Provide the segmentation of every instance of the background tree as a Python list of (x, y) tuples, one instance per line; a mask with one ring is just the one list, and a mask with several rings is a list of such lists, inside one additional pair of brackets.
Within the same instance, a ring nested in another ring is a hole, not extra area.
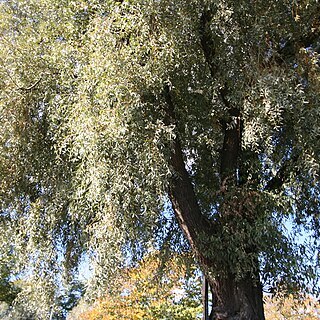
[(265, 297), (265, 307), (266, 319), (273, 319), (278, 320), (287, 319), (316, 320), (319, 316), (319, 302), (314, 297), (306, 296), (301, 296), (296, 298), (291, 295), (287, 296), (284, 296), (280, 294), (280, 296), (271, 298), (272, 297)]
[(81, 305), (70, 314), (70, 319), (85, 319), (89, 320), (102, 319), (106, 320), (119, 319), (137, 320), (142, 319), (165, 319), (186, 320), (201, 319), (202, 315), (201, 296), (200, 288), (201, 286), (201, 279), (199, 272), (195, 266), (191, 268), (184, 265), (182, 257), (174, 257), (164, 266), (158, 253), (154, 253), (149, 255), (144, 259), (135, 267), (124, 270), (119, 275), (117, 288), (107, 288), (106, 292), (111, 291), (101, 299), (95, 302), (91, 307), (87, 307), (85, 311), (81, 311), (82, 307)]
[[(86, 292), (102, 291), (115, 273), (132, 260), (141, 259), (152, 245), (161, 249), (170, 246), (183, 252), (187, 244), (181, 245), (181, 230), (214, 292), (213, 317), (221, 319), (263, 319), (262, 286), (273, 288), (280, 285), (294, 292), (316, 278), (319, 199), (319, 25), (317, 1), (290, 2), (193, 0), (185, 2), (169, 0), (113, 1), (23, 1), (1, 1), (0, 8), (0, 110), (1, 114), (0, 171), (1, 231), (12, 236), (10, 243), (18, 257), (14, 272), (24, 273), (29, 282), (34, 284), (39, 298), (33, 307), (43, 319), (54, 310), (59, 295), (56, 289), (75, 275), (83, 253), (90, 256), (94, 273)], [(299, 245), (293, 236), (305, 230), (313, 240)], [(18, 296), (30, 305), (35, 298), (24, 291)], [(285, 232), (288, 220), (293, 224), (293, 234)]]

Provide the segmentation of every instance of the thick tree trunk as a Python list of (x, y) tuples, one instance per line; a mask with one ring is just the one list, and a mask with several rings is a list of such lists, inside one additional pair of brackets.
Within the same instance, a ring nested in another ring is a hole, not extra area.
[(213, 298), (213, 308), (209, 319), (252, 320), (260, 320), (264, 319), (262, 289), (260, 282), (255, 280), (249, 275), (245, 277), (238, 282), (236, 282), (233, 275), (227, 275), (229, 276), (213, 279), (210, 281)]
[[(234, 275), (226, 272), (225, 267), (221, 265), (221, 274), (227, 274), (227, 276), (209, 276), (213, 266), (216, 272), (218, 267), (213, 262), (214, 257), (208, 258), (206, 253), (205, 246), (206, 239), (214, 236), (219, 237), (215, 223), (204, 216), (201, 211), (195, 194), (191, 180), (185, 166), (181, 145), (178, 135), (173, 143), (170, 164), (173, 168), (175, 172), (169, 187), (169, 195), (175, 215), (181, 228), (189, 242), (193, 251), (198, 259), (201, 266), (208, 279), (213, 295), (213, 309), (211, 315), (211, 319), (246, 320), (264, 320), (262, 293), (262, 288), (259, 281), (258, 262), (256, 267), (257, 275), (253, 276), (251, 274), (243, 276), (241, 280), (237, 281)], [(221, 174), (223, 178), (222, 184), (226, 184), (228, 179), (234, 180), (235, 176), (234, 171), (234, 163), (237, 159), (239, 150), (239, 124), (232, 130), (228, 130), (226, 125), (225, 138), (222, 157)], [(166, 123), (170, 124), (175, 123), (174, 107), (169, 88), (165, 88), (165, 96), (168, 106)]]
[[(211, 266), (211, 262), (201, 250), (202, 246), (201, 240), (205, 234), (209, 236), (215, 233), (213, 224), (202, 216), (187, 172), (184, 166), (180, 144), (176, 141), (172, 160), (172, 164), (176, 170), (177, 176), (171, 184), (170, 196), (173, 208), (179, 223), (192, 248), (204, 270), (210, 270)], [(239, 282), (235, 281), (235, 276), (231, 274), (224, 277), (208, 278), (214, 298), (214, 306), (211, 319), (254, 320), (264, 320), (262, 293), (262, 289), (258, 275), (255, 279), (251, 275), (245, 276)]]

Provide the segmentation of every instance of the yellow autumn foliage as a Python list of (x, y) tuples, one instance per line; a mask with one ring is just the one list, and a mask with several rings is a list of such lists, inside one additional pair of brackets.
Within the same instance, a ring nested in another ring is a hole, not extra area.
[(264, 297), (265, 305), (265, 314), (266, 320), (316, 320), (320, 319), (320, 303), (314, 298), (310, 296), (296, 298), (291, 295), (287, 297), (272, 298), (268, 296)]
[[(160, 258), (156, 255), (151, 255), (139, 263), (136, 267), (125, 270), (121, 278), (119, 278), (119, 290), (116, 294), (106, 293), (105, 297), (95, 302), (93, 306), (79, 315), (78, 319), (85, 320), (116, 320), (120, 319), (133, 320), (149, 320), (170, 319), (189, 320), (198, 319), (201, 314), (201, 303), (199, 297), (192, 297), (186, 294), (187, 276), (187, 269), (185, 265), (179, 263), (179, 259), (172, 258), (169, 263), (162, 267)], [(191, 286), (197, 285), (200, 295), (200, 281), (199, 276), (193, 277)]]

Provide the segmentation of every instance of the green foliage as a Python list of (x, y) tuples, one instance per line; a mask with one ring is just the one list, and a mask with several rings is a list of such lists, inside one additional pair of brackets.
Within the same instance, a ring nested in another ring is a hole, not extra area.
[(6, 266), (2, 266), (1, 265), (2, 269), (0, 272), (0, 301), (2, 301), (8, 303), (9, 305), (13, 302), (20, 290), (14, 284), (10, 279), (11, 273), (7, 266), (5, 265)]
[[(227, 270), (240, 277), (255, 267), (256, 260), (260, 258), (262, 277), (271, 287), (276, 281), (287, 283), (289, 288), (303, 287), (308, 279), (316, 279), (316, 239), (299, 246), (294, 236), (306, 229), (311, 236), (319, 236), (319, 91), (319, 32), (319, 2), (263, 1), (176, 1), (172, 0), (102, 1), (13, 0), (0, 2), (0, 234), (3, 245), (0, 251), (0, 257), (10, 268), (10, 274), (21, 276), (28, 284), (16, 298), (38, 313), (37, 317), (46, 319), (59, 303), (59, 288), (76, 276), (81, 257), (87, 254), (94, 272), (86, 293), (104, 293), (104, 288), (129, 260), (139, 260), (152, 247), (174, 246), (181, 251), (181, 234), (169, 211), (164, 210), (168, 204), (168, 192), (174, 173), (170, 161), (174, 139), (179, 137), (188, 171), (203, 217), (210, 220), (216, 231), (209, 239), (205, 237), (202, 248), (204, 255), (216, 261), (211, 273), (219, 274)], [(241, 126), (241, 147), (237, 163), (238, 181), (224, 189), (221, 167), (225, 128), (233, 129), (239, 119)], [(168, 122), (165, 88), (169, 89), (174, 107), (176, 122)], [(291, 236), (287, 233), (285, 224), (289, 219), (295, 225)], [(229, 116), (234, 105), (240, 115)], [(9, 264), (12, 251), (16, 257), (13, 266)]]

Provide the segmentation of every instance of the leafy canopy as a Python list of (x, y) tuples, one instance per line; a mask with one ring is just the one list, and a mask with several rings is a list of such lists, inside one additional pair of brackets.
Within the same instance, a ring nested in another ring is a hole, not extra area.
[[(90, 257), (94, 275), (87, 289), (88, 293), (103, 288), (113, 274), (131, 260), (141, 258), (151, 248), (175, 247), (183, 251), (186, 247), (168, 205), (167, 191), (174, 173), (169, 163), (172, 141), (178, 136), (182, 146), (184, 159), (203, 215), (213, 221), (220, 221), (218, 232), (209, 239), (206, 255), (214, 257), (217, 264), (215, 272), (226, 264), (238, 275), (251, 269), (254, 257), (247, 253), (253, 246), (260, 255), (262, 279), (272, 287), (276, 281), (299, 287), (316, 277), (313, 266), (318, 264), (317, 241), (296, 244), (294, 237), (305, 229), (317, 238), (319, 227), (319, 80), (319, 26), (317, 1), (294, 2), (290, 1), (174, 1), (170, 0), (108, 1), (13, 0), (0, 2), (0, 213), (1, 263), (11, 260), (12, 252), (17, 258), (11, 271), (29, 280), (33, 287), (19, 294), (20, 300), (45, 318), (59, 297), (59, 289), (74, 276), (84, 253)], [(220, 158), (223, 141), (223, 127), (226, 122), (232, 128), (238, 116), (229, 119), (230, 105), (236, 105), (241, 112), (242, 140), (238, 170), (241, 187), (229, 185), (227, 200), (221, 191)], [(168, 123), (166, 116), (166, 99), (164, 87), (168, 89), (175, 106), (176, 123)], [(242, 205), (249, 214), (244, 218), (220, 213), (235, 211)], [(289, 236), (285, 226), (289, 219), (294, 225), (293, 233)], [(210, 12), (210, 23), (203, 20), (204, 12)]]

